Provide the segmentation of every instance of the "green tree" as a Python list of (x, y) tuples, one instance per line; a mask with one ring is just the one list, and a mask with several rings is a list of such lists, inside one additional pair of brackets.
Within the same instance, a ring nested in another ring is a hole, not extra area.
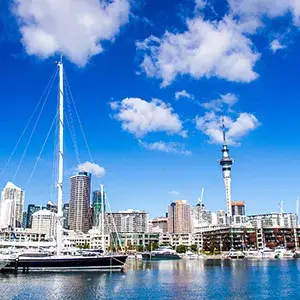
[(185, 245), (179, 245), (178, 247), (177, 245), (176, 251), (179, 253), (185, 253), (187, 250), (187, 246)]
[(137, 249), (138, 252), (143, 252), (144, 250), (144, 249), (143, 245), (139, 245)]
[(197, 252), (197, 245), (193, 244), (190, 246), (191, 251), (196, 252)]

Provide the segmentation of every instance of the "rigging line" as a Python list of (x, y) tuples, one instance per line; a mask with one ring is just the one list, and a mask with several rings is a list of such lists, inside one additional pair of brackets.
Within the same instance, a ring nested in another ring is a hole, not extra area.
[(53, 80), (46, 95), (46, 97), (43, 103), (40, 111), (33, 128), (28, 141), (26, 145), (23, 153), (16, 170), (14, 175), (13, 177), (13, 181), (14, 181), (17, 175), (21, 165), (25, 156), (30, 143), (37, 126), (41, 116), (44, 108), (49, 96), (52, 86), (54, 82), (54, 78)]
[(93, 161), (90, 149), (88, 144), (87, 139), (85, 135), (82, 123), (80, 119), (76, 104), (73, 97), (69, 83), (67, 77), (65, 72), (66, 86), (69, 91), (71, 100), (74, 107), (75, 112), (81, 131), (81, 132), (83, 136), (86, 148), (87, 148), (88, 154), (91, 161), (93, 164)]
[(72, 113), (71, 107), (71, 103), (69, 97), (67, 89), (65, 95), (67, 96), (65, 97), (66, 99), (69, 116), (66, 113), (66, 117), (67, 123), (70, 133), (74, 148), (76, 153), (76, 158), (79, 165), (81, 162), (80, 158), (78, 145), (76, 136)]
[[(116, 225), (112, 212), (108, 199), (106, 191), (105, 193), (105, 201), (107, 205), (109, 210), (109, 215), (110, 213), (111, 217), (113, 223), (114, 229), (116, 233), (119, 245), (120, 245), (121, 251), (123, 251), (123, 249), (119, 234), (117, 229)], [(99, 177), (98, 180), (100, 183)]]
[(22, 133), (21, 134), (6, 163), (3, 169), (1, 170), (0, 175), (1, 176), (8, 166), (17, 149), (19, 145), (33, 118), (48, 88), (51, 82), (51, 86), (52, 86), (54, 78), (55, 78), (58, 70), (56, 67), (52, 75), (51, 76), (49, 81), (45, 88), (43, 93), (38, 102), (32, 114), (29, 119), (29, 120), (24, 128)]
[(56, 120), (57, 120), (57, 113), (56, 113), (49, 129), (45, 139), (38, 156), (36, 160), (35, 164), (31, 173), (28, 180), (27, 184), (29, 184), (33, 176), (37, 166), (41, 158), (41, 156), (43, 152), (49, 137)]

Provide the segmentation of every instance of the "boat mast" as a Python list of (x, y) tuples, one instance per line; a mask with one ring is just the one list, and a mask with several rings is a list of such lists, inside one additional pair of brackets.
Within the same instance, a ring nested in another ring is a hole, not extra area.
[(104, 254), (106, 249), (105, 244), (104, 227), (104, 189), (103, 184), (100, 185), (101, 201), (101, 234), (102, 248)]
[(57, 255), (60, 255), (62, 244), (62, 232), (61, 223), (63, 215), (62, 211), (63, 197), (63, 135), (64, 131), (63, 127), (64, 121), (64, 97), (63, 74), (63, 69), (62, 56), (58, 64), (59, 70), (59, 150), (58, 157), (59, 155), (58, 176), (58, 180), (57, 184), (58, 192), (58, 209), (57, 218), (58, 216), (57, 225)]

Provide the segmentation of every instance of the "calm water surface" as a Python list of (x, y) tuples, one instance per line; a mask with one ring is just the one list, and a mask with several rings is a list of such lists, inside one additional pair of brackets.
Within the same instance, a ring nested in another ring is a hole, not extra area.
[(146, 262), (130, 262), (125, 272), (121, 273), (117, 272), (107, 273), (95, 272), (57, 273), (46, 274), (38, 273), (32, 273), (25, 275), (0, 274), (0, 299), (113, 299), (294, 299), (300, 299), (300, 260), (262, 261), (215, 261), (187, 260), (176, 261)]

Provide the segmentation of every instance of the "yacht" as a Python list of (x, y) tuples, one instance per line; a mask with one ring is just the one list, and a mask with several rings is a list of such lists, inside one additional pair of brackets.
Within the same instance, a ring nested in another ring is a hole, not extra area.
[[(63, 152), (64, 148), (64, 69), (62, 59), (57, 63), (57, 71), (55, 74), (59, 73), (59, 98), (57, 119), (58, 139), (58, 170), (56, 186), (57, 186), (57, 196), (58, 208), (56, 224), (57, 224), (56, 233), (56, 241), (55, 254), (49, 251), (26, 251), (20, 250), (15, 253), (11, 254), (0, 255), (0, 267), (1, 271), (13, 271), (17, 273), (20, 269), (24, 272), (35, 271), (52, 271), (56, 270), (60, 271), (83, 270), (122, 270), (128, 256), (126, 255), (105, 254), (104, 223), (104, 212), (101, 213), (102, 219), (101, 218), (102, 252), (80, 251), (72, 251), (71, 255), (63, 249), (63, 230), (62, 226), (63, 218), (63, 178), (64, 156)], [(103, 185), (101, 185), (102, 205), (102, 209), (104, 206), (103, 191)]]
[(241, 251), (236, 250), (233, 248), (231, 248), (228, 255), (224, 258), (229, 259), (243, 259), (245, 258), (245, 254)]
[(273, 249), (267, 248), (269, 247), (265, 247), (260, 250), (262, 254), (262, 257), (265, 259), (274, 259), (276, 254), (275, 255), (275, 250)]
[(162, 246), (157, 249), (150, 252), (148, 252), (142, 253), (142, 258), (145, 260), (171, 260), (180, 259), (180, 257), (175, 250), (172, 249), (172, 247), (166, 246)]
[(245, 251), (244, 250), (245, 258), (250, 259), (262, 259), (263, 257), (262, 252), (258, 250), (251, 248), (249, 250)]

